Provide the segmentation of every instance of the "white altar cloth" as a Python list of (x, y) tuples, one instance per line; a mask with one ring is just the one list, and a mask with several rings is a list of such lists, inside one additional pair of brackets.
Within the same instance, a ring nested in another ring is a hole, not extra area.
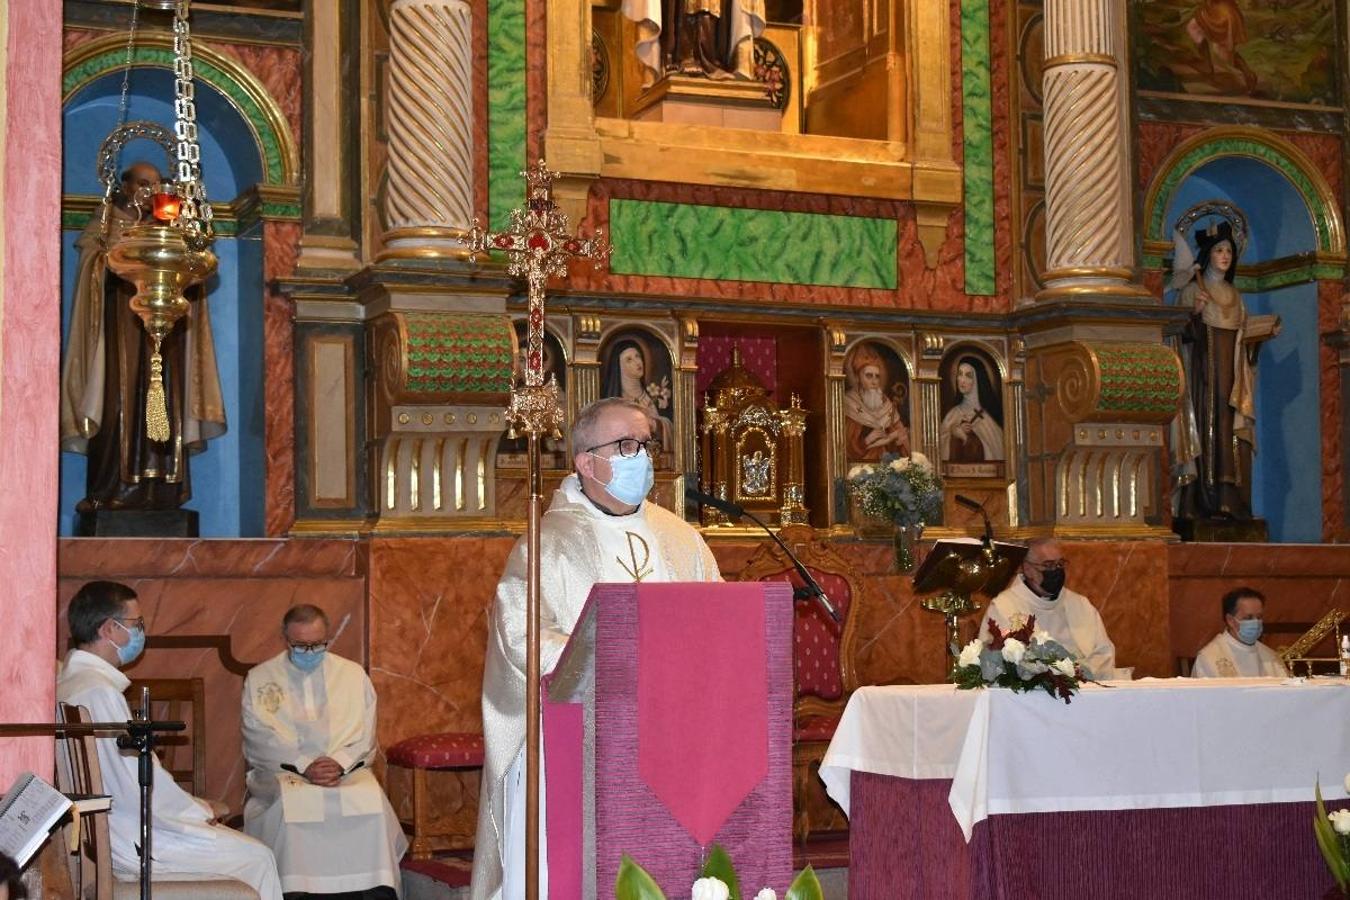
[(950, 685), (865, 687), (853, 694), (819, 770), (830, 796), (849, 813), (849, 780), (853, 771), (911, 779), (952, 779), (949, 803), (968, 841), (975, 824), (995, 814), (1182, 807), (1310, 801), (1319, 776), (1327, 799), (1343, 798), (1343, 780), (1350, 766), (1350, 681), (1339, 680), (1253, 679), (1170, 679), (1085, 685), (1068, 705), (1041, 692), (1019, 695), (1003, 688), (961, 692)]

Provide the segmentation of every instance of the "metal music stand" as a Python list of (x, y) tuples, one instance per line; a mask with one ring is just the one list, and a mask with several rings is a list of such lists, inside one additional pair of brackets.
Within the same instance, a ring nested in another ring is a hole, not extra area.
[(989, 540), (982, 541), (938, 540), (913, 576), (915, 594), (930, 594), (920, 599), (923, 608), (944, 614), (946, 622), (946, 648), (949, 658), (954, 660), (960, 653), (959, 618), (978, 609), (971, 595), (980, 591), (991, 593), (1001, 588), (1017, 570), (1029, 550), (1026, 546)]

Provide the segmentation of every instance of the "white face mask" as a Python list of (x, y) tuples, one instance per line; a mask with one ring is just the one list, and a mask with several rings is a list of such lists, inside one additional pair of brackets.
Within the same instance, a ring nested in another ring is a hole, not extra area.
[(639, 451), (636, 456), (629, 458), (616, 455), (608, 458), (612, 474), (605, 487), (611, 497), (628, 506), (637, 506), (642, 503), (654, 484), (654, 471), (651, 457), (644, 451)]

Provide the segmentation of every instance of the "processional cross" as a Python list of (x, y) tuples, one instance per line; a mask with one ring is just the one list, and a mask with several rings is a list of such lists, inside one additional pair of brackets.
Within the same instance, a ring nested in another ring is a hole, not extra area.
[(520, 174), (526, 179), (526, 206), (510, 211), (508, 230), (494, 232), (481, 228), (476, 220), (467, 238), (471, 261), (494, 250), (507, 255), (507, 274), (527, 281), (528, 320), (524, 385), (513, 386), (507, 417), (513, 435), (518, 432), (527, 435), (529, 498), (527, 522), (526, 709), (526, 896), (532, 900), (539, 896), (538, 862), (540, 711), (540, 525), (542, 513), (541, 436), (558, 433), (563, 420), (556, 378), (544, 380), (543, 359), (546, 284), (549, 278), (565, 276), (570, 259), (588, 259), (598, 263), (608, 258), (610, 250), (599, 228), (590, 239), (570, 234), (568, 219), (552, 199), (552, 184), (556, 176), (541, 159)]

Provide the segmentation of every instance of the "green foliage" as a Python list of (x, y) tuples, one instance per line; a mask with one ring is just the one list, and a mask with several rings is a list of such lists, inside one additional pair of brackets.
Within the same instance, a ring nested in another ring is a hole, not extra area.
[(729, 900), (741, 900), (739, 882), (733, 864), (727, 851), (719, 844), (714, 844), (700, 876), (706, 878), (710, 877), (718, 879), (729, 887)]
[(664, 893), (647, 872), (624, 853), (615, 885), (615, 900), (666, 900)]
[(823, 900), (823, 889), (810, 864), (796, 877), (785, 895), (784, 900)]

